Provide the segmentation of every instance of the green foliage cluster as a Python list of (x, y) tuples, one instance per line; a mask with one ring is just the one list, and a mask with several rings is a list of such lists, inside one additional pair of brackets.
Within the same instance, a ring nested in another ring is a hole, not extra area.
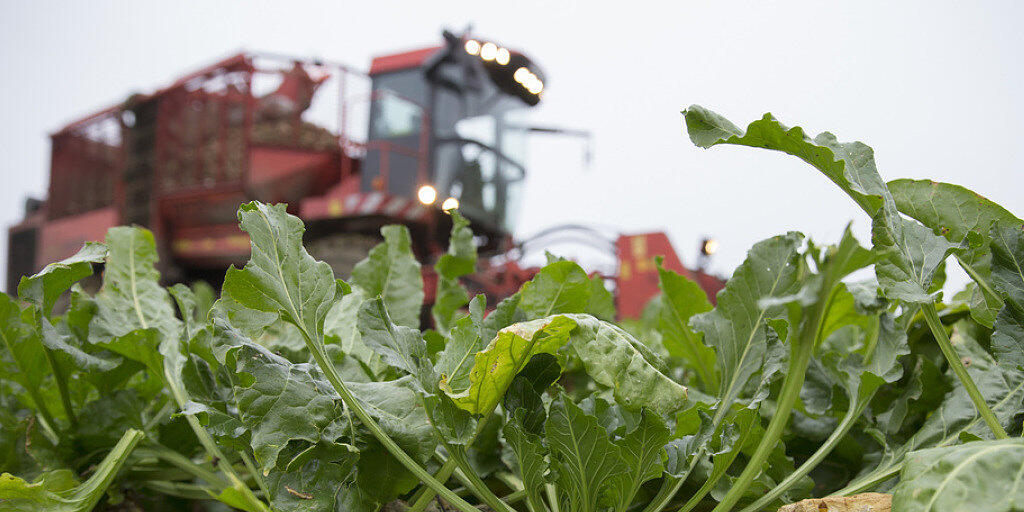
[[(848, 194), (872, 220), (872, 245), (863, 247), (848, 230), (835, 245), (822, 246), (793, 231), (756, 243), (712, 305), (694, 282), (659, 266), (661, 294), (647, 306), (643, 319), (616, 324), (611, 292), (574, 262), (553, 257), (518, 293), (495, 304), (482, 296), (470, 297), (459, 281), (476, 267), (477, 256), (468, 222), (454, 211), (451, 245), (434, 267), (438, 276), (431, 329), (421, 330), (424, 285), (407, 230), (393, 225), (382, 229), (383, 240), (344, 282), (302, 246), (304, 226), (281, 205), (245, 204), (238, 211), (239, 226), (251, 236), (251, 259), (244, 268), (230, 268), (218, 295), (206, 285), (161, 287), (153, 235), (140, 227), (114, 227), (105, 240), (20, 282), (17, 299), (0, 295), (0, 511), (168, 510), (233, 508), (253, 512), (374, 511), (384, 508), (511, 512), (627, 512), (765, 510), (809, 496), (847, 495), (869, 490), (893, 492), (895, 511), (1018, 510), (1024, 501), (1024, 270), (1024, 224), (1005, 209), (959, 186), (927, 181), (882, 181), (868, 145), (838, 142), (829, 132), (811, 138), (767, 115), (743, 129), (696, 105), (684, 112), (689, 135), (697, 146), (741, 145), (782, 151), (808, 162)], [(973, 280), (962, 292), (943, 298), (946, 262), (961, 266)], [(76, 284), (103, 263), (103, 286), (93, 297)], [(61, 296), (68, 297), (65, 312), (53, 313)]]

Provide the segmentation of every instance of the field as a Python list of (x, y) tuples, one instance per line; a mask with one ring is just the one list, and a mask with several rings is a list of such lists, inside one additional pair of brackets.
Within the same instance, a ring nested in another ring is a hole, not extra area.
[[(622, 512), (769, 510), (807, 498), (835, 497), (809, 510), (825, 510), (840, 497), (880, 491), (860, 498), (899, 511), (1011, 511), (1024, 507), (1024, 223), (1011, 212), (960, 186), (923, 180), (883, 181), (869, 146), (823, 133), (813, 138), (766, 115), (743, 129), (707, 109), (695, 105), (684, 112), (689, 137), (698, 147), (745, 146), (779, 151), (800, 158), (843, 190), (872, 221), (872, 240), (814, 241), (794, 231), (755, 243), (712, 306), (696, 283), (660, 268), (661, 295), (647, 305), (643, 319), (617, 323), (611, 292), (574, 262), (553, 257), (534, 279), (500, 304), (466, 294), (459, 279), (473, 272), (477, 259), (472, 233), (456, 210), (449, 251), (434, 265), (439, 276), (430, 329), (421, 330), (424, 282), (405, 227), (385, 227), (382, 241), (344, 282), (304, 250), (302, 223), (280, 205), (242, 204), (237, 219), (252, 241), (251, 259), (245, 267), (229, 269), (219, 292), (204, 285), (161, 287), (153, 235), (139, 227), (117, 227), (98, 243), (21, 281), (17, 298), (0, 296), (0, 511), (177, 510), (315, 511)], [(943, 296), (946, 265), (961, 266), (973, 280), (959, 293)], [(92, 297), (76, 284), (103, 264), (103, 287)], [(54, 313), (59, 297), (67, 297), (67, 311)]]

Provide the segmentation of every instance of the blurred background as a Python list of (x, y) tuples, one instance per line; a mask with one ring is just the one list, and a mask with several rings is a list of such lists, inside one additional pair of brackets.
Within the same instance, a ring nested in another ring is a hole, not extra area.
[[(186, 74), (245, 50), (317, 59), (367, 72), (373, 57), (444, 45), (443, 32), (508, 49), (535, 75), (489, 77), (506, 90), (543, 80), (538, 104), (512, 123), (526, 131), (527, 149), (517, 148), (516, 158), (527, 171), (517, 189), (519, 207), (490, 220), (520, 241), (553, 225), (582, 224), (604, 232), (666, 232), (684, 265), (727, 277), (754, 241), (789, 230), (799, 230), (822, 242), (835, 242), (849, 221), (862, 242), (869, 242), (869, 219), (827, 179), (795, 157), (740, 148), (696, 149), (688, 140), (679, 111), (694, 103), (707, 106), (743, 126), (770, 110), (785, 124), (802, 126), (811, 134), (830, 130), (842, 141), (862, 140), (873, 147), (883, 178), (924, 177), (961, 184), (1020, 214), (1024, 211), (1024, 144), (1019, 143), (1024, 104), (1021, 93), (1024, 4), (1017, 2), (685, 2), (663, 3), (521, 2), (107, 2), (69, 3), (5, 1), (0, 8), (0, 148), (4, 186), (0, 190), (0, 224), (11, 226), (25, 217), (25, 198), (48, 195), (52, 134), (76, 119), (123, 101), (134, 93), (154, 93)], [(592, 268), (614, 267), (614, 261), (591, 249), (554, 240), (544, 248), (592, 262)], [(449, 176), (435, 201), (469, 192)], [(707, 236), (718, 242), (713, 257), (699, 261), (697, 249)], [(348, 122), (364, 126), (371, 112), (352, 107)], [(0, 238), (0, 261), (7, 261), (7, 236)], [(421, 184), (410, 180), (408, 196)], [(325, 116), (337, 123), (336, 109)]]

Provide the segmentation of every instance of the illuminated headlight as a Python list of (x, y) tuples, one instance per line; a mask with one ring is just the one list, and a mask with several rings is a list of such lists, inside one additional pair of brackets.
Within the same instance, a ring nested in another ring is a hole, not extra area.
[(456, 209), (459, 207), (459, 200), (453, 197), (449, 197), (442, 203), (441, 207), (443, 211), (448, 211)]
[(496, 55), (496, 59), (495, 59), (497, 63), (503, 66), (508, 64), (510, 60), (510, 52), (505, 48), (499, 48)]
[(707, 238), (709, 239), (705, 239), (702, 248), (702, 253), (708, 256), (710, 256), (716, 253), (718, 249), (719, 245), (718, 241), (712, 238)]
[(524, 67), (519, 67), (512, 76), (517, 83), (524, 84), (532, 74), (528, 69)]
[(488, 61), (492, 61), (497, 57), (498, 51), (498, 47), (494, 43), (488, 42), (482, 45), (480, 52), (480, 56), (483, 60)]
[(523, 84), (526, 89), (533, 94), (537, 95), (543, 90), (544, 86), (542, 81), (534, 75), (531, 75), (531, 79), (527, 82)]
[(429, 185), (424, 185), (418, 189), (417, 195), (418, 199), (421, 203), (425, 205), (429, 205), (433, 204), (436, 200), (437, 196), (437, 192), (435, 188)]
[(465, 46), (465, 50), (467, 54), (476, 56), (481, 50), (481, 44), (477, 40), (471, 39), (466, 41)]

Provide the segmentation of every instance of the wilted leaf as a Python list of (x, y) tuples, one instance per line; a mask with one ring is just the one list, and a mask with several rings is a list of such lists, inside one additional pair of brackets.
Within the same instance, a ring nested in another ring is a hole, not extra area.
[(501, 330), (485, 349), (475, 355), (474, 363), (469, 372), (469, 387), (464, 389), (453, 389), (448, 381), (442, 380), (439, 385), (460, 407), (474, 414), (489, 414), (500, 401), (512, 380), (527, 363), (533, 355), (541, 353), (555, 354), (568, 339), (570, 331), (576, 327), (576, 322), (564, 316), (555, 316), (511, 325)]

